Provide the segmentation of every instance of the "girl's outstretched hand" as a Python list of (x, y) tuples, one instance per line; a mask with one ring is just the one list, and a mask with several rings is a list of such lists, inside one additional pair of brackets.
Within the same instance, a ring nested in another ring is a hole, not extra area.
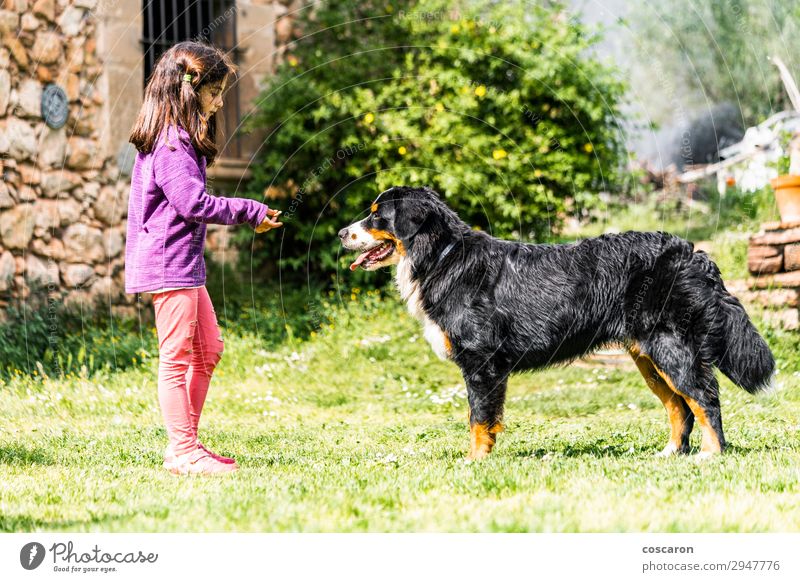
[(266, 216), (264, 220), (255, 230), (256, 233), (263, 233), (268, 231), (272, 229), (281, 227), (283, 223), (277, 221), (277, 217), (281, 214), (281, 211), (269, 208), (267, 212)]

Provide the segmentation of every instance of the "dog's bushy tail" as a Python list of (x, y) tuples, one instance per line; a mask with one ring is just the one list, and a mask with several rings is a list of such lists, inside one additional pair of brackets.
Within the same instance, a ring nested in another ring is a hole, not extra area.
[(707, 340), (714, 363), (730, 380), (750, 393), (755, 393), (769, 388), (775, 371), (775, 361), (772, 353), (766, 342), (756, 329), (739, 300), (731, 295), (725, 287), (718, 268), (704, 253), (698, 252), (694, 255), (702, 262), (706, 277), (706, 281), (711, 283), (715, 300), (706, 304), (706, 321), (709, 331)]

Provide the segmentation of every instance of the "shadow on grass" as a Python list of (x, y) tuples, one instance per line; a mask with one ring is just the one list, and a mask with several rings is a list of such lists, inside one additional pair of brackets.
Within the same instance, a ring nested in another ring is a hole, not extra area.
[(625, 457), (634, 458), (644, 456), (649, 457), (654, 456), (660, 451), (662, 447), (654, 447), (638, 448), (632, 453), (630, 444), (609, 445), (603, 440), (592, 443), (562, 445), (555, 445), (549, 448), (519, 448), (510, 453), (513, 457), (522, 458), (531, 458), (542, 459), (548, 456), (559, 456), (569, 458), (589, 457), (602, 458), (620, 458)]
[[(143, 514), (154, 514), (152, 512), (131, 511), (119, 514), (105, 513), (91, 516), (85, 519), (45, 519), (37, 518), (27, 515), (0, 515), (0, 532), (30, 532), (40, 530), (50, 531), (55, 530), (63, 530), (74, 531), (85, 526), (96, 525), (127, 521)], [(155, 513), (157, 517), (165, 518), (169, 515), (167, 510)]]
[(0, 446), (0, 464), (7, 465), (54, 465), (55, 461), (51, 456), (40, 449), (26, 447), (22, 445), (14, 444)]

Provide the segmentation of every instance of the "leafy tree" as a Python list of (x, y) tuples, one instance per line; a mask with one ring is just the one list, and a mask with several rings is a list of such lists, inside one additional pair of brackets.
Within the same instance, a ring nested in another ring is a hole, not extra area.
[(392, 185), (430, 185), (469, 223), (499, 236), (543, 240), (557, 229), (569, 212), (581, 212), (596, 201), (598, 192), (619, 187), (624, 156), (623, 137), (616, 123), (624, 87), (612, 70), (592, 57), (590, 49), (596, 39), (558, 5), (512, 1), (500, 3), (461, 2), (455, 10), (450, 3), (437, 0), (326, 3), (304, 16), (304, 38), (297, 42), (260, 100), (261, 106), (248, 127), (271, 128), (250, 189), (253, 196), (266, 195), (284, 209), (286, 225), (280, 245), (257, 239), (257, 257), (262, 260), (280, 258), (285, 269), (328, 274), (343, 266), (336, 231), (365, 214), (378, 192)]
[(701, 0), (648, 0), (638, 4), (633, 16), (634, 26), (646, 49), (637, 53), (649, 63), (656, 54), (667, 73), (701, 94), (704, 100), (713, 104), (732, 103), (739, 111), (744, 126), (756, 124), (772, 114), (790, 106), (777, 68), (770, 61), (771, 57), (779, 55), (796, 77), (800, 71), (797, 65), (797, 56), (800, 52), (800, 5), (794, 0), (729, 0), (708, 2)]

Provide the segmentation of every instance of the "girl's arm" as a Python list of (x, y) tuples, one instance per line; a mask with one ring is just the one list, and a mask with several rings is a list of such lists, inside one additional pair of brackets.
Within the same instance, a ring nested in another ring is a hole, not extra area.
[(264, 221), (269, 206), (251, 199), (217, 197), (208, 194), (202, 174), (193, 146), (177, 139), (177, 146), (174, 151), (163, 145), (156, 150), (153, 168), (155, 182), (163, 191), (169, 203), (181, 217), (188, 221), (228, 225), (248, 223), (255, 229)]

